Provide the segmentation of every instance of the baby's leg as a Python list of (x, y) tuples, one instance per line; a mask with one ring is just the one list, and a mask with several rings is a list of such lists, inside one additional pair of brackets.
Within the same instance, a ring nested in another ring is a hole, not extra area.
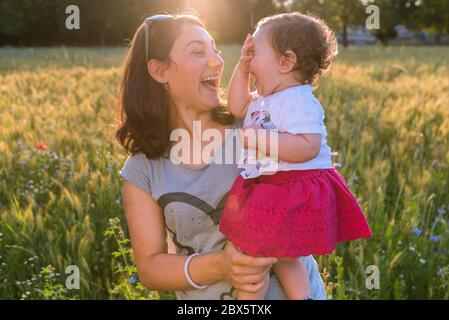
[(298, 300), (302, 299), (311, 295), (309, 280), (307, 270), (304, 265), (300, 259), (282, 258), (272, 267), (284, 290), (289, 300)]
[(270, 273), (268, 271), (265, 279), (263, 287), (257, 292), (253, 293), (250, 293), (239, 290), (237, 290), (237, 300), (264, 300), (268, 290)]

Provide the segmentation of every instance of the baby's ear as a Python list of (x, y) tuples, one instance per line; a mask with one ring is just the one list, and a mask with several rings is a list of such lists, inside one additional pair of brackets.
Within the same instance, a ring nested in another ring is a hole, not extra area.
[(295, 66), (297, 61), (297, 57), (295, 53), (291, 50), (287, 50), (284, 54), (280, 56), (279, 71), (282, 73), (287, 73), (293, 70), (294, 66)]

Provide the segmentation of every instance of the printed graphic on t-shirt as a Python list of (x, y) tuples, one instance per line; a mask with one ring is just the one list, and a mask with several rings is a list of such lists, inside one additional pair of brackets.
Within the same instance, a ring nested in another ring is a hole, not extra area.
[[(197, 234), (197, 238), (201, 237), (205, 230), (209, 230), (217, 228), (220, 221), (220, 217), (229, 191), (222, 197), (216, 207), (214, 207), (204, 200), (192, 194), (185, 192), (171, 192), (161, 195), (157, 201), (164, 213), (164, 222), (166, 229), (170, 232), (173, 242), (177, 249), (177, 254), (185, 254), (190, 255), (197, 252), (202, 254), (201, 250), (197, 251), (191, 246), (185, 243), (189, 240), (198, 241), (198, 239), (186, 239), (185, 234)], [(182, 221), (183, 225), (182, 230), (184, 234), (180, 235), (176, 232), (177, 228), (173, 215), (179, 215), (183, 212), (187, 212), (185, 205), (190, 206), (198, 210), (191, 211), (191, 215), (187, 219)], [(227, 284), (219, 294), (219, 299), (224, 300), (233, 300), (236, 298), (235, 293), (235, 289), (231, 286)], [(223, 250), (226, 244), (226, 240), (220, 249)], [(210, 224), (212, 223), (214, 227)]]
[[(245, 168), (243, 172), (244, 178), (252, 178), (260, 175), (259, 171), (261, 167), (269, 167), (272, 163), (273, 159), (262, 152), (251, 150), (246, 148), (243, 153), (243, 165), (252, 165)], [(277, 128), (271, 120), (270, 113), (266, 110), (257, 110), (253, 112), (250, 115), (254, 126), (255, 125), (260, 125), (261, 128), (271, 130), (276, 130)]]
[(276, 129), (278, 129), (276, 127), (271, 120), (271, 117), (269, 112), (267, 111), (255, 111), (251, 113), (251, 117), (253, 121), (260, 124), (262, 128), (271, 130)]

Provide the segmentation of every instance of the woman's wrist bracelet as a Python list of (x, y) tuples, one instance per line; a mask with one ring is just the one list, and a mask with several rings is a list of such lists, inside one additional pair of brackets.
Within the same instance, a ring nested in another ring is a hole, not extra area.
[(196, 256), (200, 255), (199, 253), (195, 253), (189, 256), (188, 257), (184, 264), (184, 273), (187, 280), (192, 287), (202, 290), (208, 288), (208, 286), (202, 286), (195, 283), (190, 276), (188, 269), (190, 262), (194, 256)]

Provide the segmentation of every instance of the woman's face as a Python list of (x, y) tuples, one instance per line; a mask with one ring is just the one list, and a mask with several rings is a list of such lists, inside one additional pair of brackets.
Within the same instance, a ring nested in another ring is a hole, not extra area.
[(175, 41), (171, 50), (170, 55), (171, 62), (168, 69), (168, 81), (170, 98), (176, 105), (180, 105), (184, 107), (207, 111), (214, 108), (219, 105), (219, 95), (220, 81), (223, 71), (224, 63), (216, 47), (213, 39), (205, 29), (199, 26), (193, 25), (185, 25), (182, 30), (181, 34)]

